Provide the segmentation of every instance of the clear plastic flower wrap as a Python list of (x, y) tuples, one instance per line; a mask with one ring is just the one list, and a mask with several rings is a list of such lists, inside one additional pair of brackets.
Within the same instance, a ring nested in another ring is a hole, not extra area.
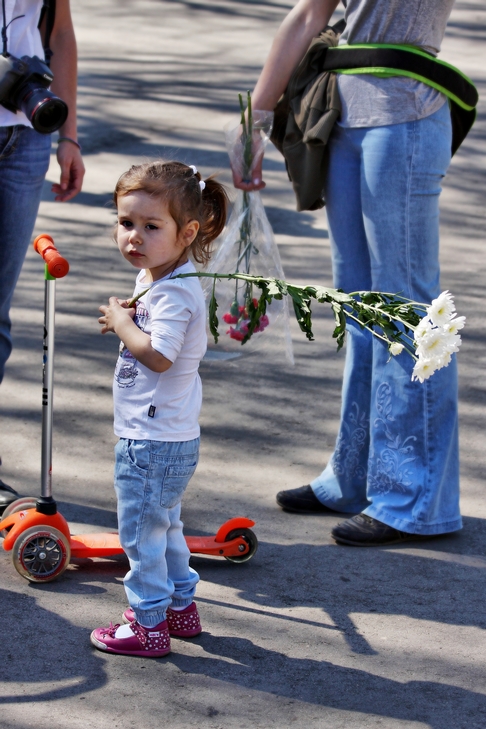
[[(223, 324), (217, 347), (229, 351), (245, 346), (245, 351), (270, 347), (285, 352), (288, 361), (293, 364), (293, 356), (288, 301), (286, 297), (271, 302), (253, 330), (251, 338), (247, 334), (252, 309), (257, 301), (252, 281), (219, 279), (200, 279), (209, 301), (217, 299), (219, 320)], [(209, 273), (238, 273), (283, 279), (284, 275), (277, 245), (259, 191), (248, 192), (238, 189), (232, 212), (216, 252), (205, 270)], [(250, 96), (245, 114), (241, 97), (242, 115), (239, 123), (228, 125), (225, 131), (228, 151), (233, 170), (240, 170), (243, 179), (251, 179), (255, 165), (262, 156), (270, 135), (273, 119), (273, 112), (252, 112)]]

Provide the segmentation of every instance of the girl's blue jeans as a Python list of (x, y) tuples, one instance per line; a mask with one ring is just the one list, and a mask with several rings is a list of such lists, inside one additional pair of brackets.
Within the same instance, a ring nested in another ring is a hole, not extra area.
[[(326, 468), (311, 484), (318, 499), (334, 510), (352, 513), (363, 512), (392, 527), (406, 532), (428, 535), (460, 530), (457, 391), (457, 373), (455, 357), (449, 366), (437, 372), (423, 384), (411, 381), (413, 359), (405, 353), (391, 358), (385, 345), (365, 330), (349, 323), (347, 337), (340, 426), (334, 451)], [(329, 149), (329, 167), (325, 192), (333, 261), (334, 284), (345, 291), (374, 290), (400, 294), (413, 300), (428, 303), (440, 293), (439, 272), (439, 199), (442, 179), (450, 163), (451, 125), (448, 104), (435, 113), (418, 121), (381, 127), (363, 128), (335, 127)]]
[(12, 350), (11, 329), (9, 314), (11, 302), (34, 227), (40, 201), (43, 183), (49, 164), (51, 141), (50, 135), (43, 135), (28, 127), (18, 125), (11, 127), (0, 127), (0, 220), (1, 226), (0, 249), (0, 383), (3, 379), (5, 364)]
[(121, 438), (115, 447), (115, 489), (118, 501), (118, 517), (120, 542), (129, 559), (130, 570), (123, 580), (128, 600), (138, 622), (147, 627), (152, 627), (165, 620), (168, 606), (185, 607), (192, 603), (199, 576), (189, 565), (190, 553), (183, 534), (183, 525), (180, 519), (182, 496), (197, 466), (199, 450), (199, 439), (183, 442), (163, 442), (147, 440), (133, 440)]

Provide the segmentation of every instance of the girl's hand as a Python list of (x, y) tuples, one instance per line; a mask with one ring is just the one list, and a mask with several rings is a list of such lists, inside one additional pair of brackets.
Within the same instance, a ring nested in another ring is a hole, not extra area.
[(104, 334), (108, 332), (117, 333), (117, 329), (129, 320), (133, 320), (135, 315), (136, 309), (128, 306), (128, 301), (118, 299), (117, 297), (110, 297), (108, 306), (104, 305), (99, 307), (99, 311), (102, 312), (103, 316), (99, 317), (98, 321), (102, 326), (101, 333)]

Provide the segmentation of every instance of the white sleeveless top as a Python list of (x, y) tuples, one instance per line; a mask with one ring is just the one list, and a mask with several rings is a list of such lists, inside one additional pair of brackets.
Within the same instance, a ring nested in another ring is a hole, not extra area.
[[(19, 58), (25, 55), (30, 56), (36, 55), (44, 61), (44, 51), (41, 36), (37, 27), (43, 3), (42, 0), (5, 0), (8, 45), (6, 50), (11, 54)], [(14, 113), (9, 111), (0, 104), (0, 127), (22, 125), (31, 127), (32, 125), (25, 115), (21, 112)], [(3, 20), (0, 7), (0, 26)]]

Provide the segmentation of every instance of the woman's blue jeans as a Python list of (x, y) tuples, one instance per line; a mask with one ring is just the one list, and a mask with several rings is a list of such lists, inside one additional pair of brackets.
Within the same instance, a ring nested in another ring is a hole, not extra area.
[[(334, 510), (352, 513), (363, 512), (390, 526), (409, 533), (437, 534), (460, 530), (457, 391), (457, 371), (455, 357), (449, 366), (437, 372), (423, 384), (410, 381), (414, 361), (405, 352), (392, 359), (385, 345), (366, 331), (349, 323), (348, 328), (340, 426), (334, 451), (326, 469), (310, 484), (319, 500)], [(435, 113), (418, 121), (382, 127), (362, 128), (335, 127), (329, 149), (329, 167), (325, 192), (333, 261), (334, 284), (346, 291), (375, 290), (400, 294), (417, 301), (429, 302), (440, 293), (439, 272), (439, 199), (442, 179), (450, 163), (451, 125), (448, 104)]]
[(34, 227), (41, 197), (42, 186), (49, 164), (51, 141), (50, 135), (43, 135), (28, 127), (18, 125), (11, 127), (0, 127), (0, 222), (1, 226), (0, 247), (0, 383), (3, 379), (5, 364), (12, 350), (11, 329), (9, 314), (11, 302)]
[(118, 517), (120, 542), (129, 560), (130, 570), (124, 578), (124, 583), (128, 601), (138, 621), (146, 627), (152, 627), (165, 620), (167, 607), (186, 607), (192, 603), (199, 577), (196, 571), (189, 567), (190, 553), (183, 534), (183, 524), (180, 518), (182, 496), (197, 466), (199, 450), (199, 438), (185, 442), (163, 442), (148, 440), (133, 440), (122, 438), (115, 447), (115, 487), (118, 503)]

